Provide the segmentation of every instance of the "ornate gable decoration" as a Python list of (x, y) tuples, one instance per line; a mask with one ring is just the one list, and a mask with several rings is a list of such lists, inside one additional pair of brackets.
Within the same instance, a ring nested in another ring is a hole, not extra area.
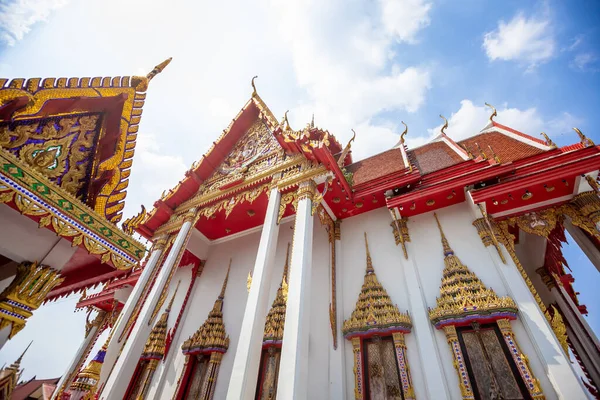
[(166, 340), (168, 324), (168, 318), (177, 292), (179, 287), (179, 282), (167, 307), (151, 331), (143, 350), (142, 354), (140, 358), (147, 360), (159, 360), (163, 358), (166, 352)]
[(211, 191), (217, 189), (225, 189), (240, 182), (247, 175), (256, 173), (269, 168), (280, 162), (283, 158), (283, 151), (264, 120), (259, 116), (247, 131), (238, 141), (225, 158), (221, 164), (207, 181), (204, 192)]
[(350, 318), (344, 321), (342, 331), (346, 339), (350, 339), (354, 337), (365, 336), (373, 333), (388, 334), (395, 332), (409, 333), (412, 327), (409, 315), (406, 313), (401, 313), (398, 308), (391, 300), (386, 291), (378, 280), (373, 267), (371, 257), (368, 246), (367, 236), (365, 232), (365, 240), (367, 259), (367, 265), (364, 280), (358, 300)]
[(496, 320), (504, 318), (509, 319), (516, 319), (517, 307), (514, 301), (508, 296), (500, 297), (491, 289), (486, 287), (476, 275), (467, 268), (453, 252), (445, 236), (436, 214), (433, 213), (441, 234), (444, 256), (445, 267), (443, 271), (442, 283), (440, 287), (440, 295), (437, 299), (437, 306), (429, 311), (430, 320), (438, 329), (448, 325), (467, 325), (475, 321), (483, 322)]

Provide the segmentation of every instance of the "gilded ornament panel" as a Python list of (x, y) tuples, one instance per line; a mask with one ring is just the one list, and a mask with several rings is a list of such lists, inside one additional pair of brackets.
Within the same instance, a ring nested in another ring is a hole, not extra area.
[(42, 175), (7, 151), (0, 150), (0, 202), (7, 203), (14, 203), (14, 207), (23, 214), (39, 220), (40, 227), (46, 226), (52, 228), (58, 235), (71, 240), (74, 245), (82, 245), (92, 254), (100, 256), (104, 262), (111, 262), (117, 269), (129, 269), (142, 258), (145, 252), (144, 246), (106, 220), (103, 216), (99, 215), (62, 188), (49, 182), (47, 178)]

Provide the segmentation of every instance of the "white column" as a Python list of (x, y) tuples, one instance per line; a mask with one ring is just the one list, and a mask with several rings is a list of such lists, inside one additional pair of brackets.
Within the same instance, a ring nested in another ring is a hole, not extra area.
[(270, 287), (279, 230), (277, 222), (281, 196), (277, 188), (272, 188), (270, 195), (254, 268), (251, 287), (247, 300), (241, 327), (241, 331), (236, 350), (227, 396), (227, 400), (249, 400), (254, 399), (259, 371), (263, 334), (267, 311)]
[(337, 300), (336, 307), (336, 316), (338, 340), (338, 345), (337, 349), (333, 349), (333, 344), (330, 348), (329, 368), (330, 380), (330, 384), (329, 399), (342, 399), (346, 398), (345, 393), (346, 388), (345, 361), (345, 353), (344, 348), (345, 340), (340, 329), (344, 318), (343, 303), (343, 287), (341, 265), (343, 265), (342, 260), (341, 238), (339, 234), (340, 227), (339, 225), (341, 221), (336, 221), (335, 248), (336, 280), (336, 296)]
[(552, 287), (550, 291), (564, 315), (572, 332), (575, 336), (581, 347), (579, 353), (581, 356), (588, 357), (590, 362), (586, 364), (588, 371), (593, 377), (595, 382), (600, 382), (600, 359), (598, 356), (600, 353), (600, 342), (591, 328), (583, 317), (575, 304), (560, 282), (556, 282), (556, 286)]
[[(486, 248), (501, 278), (509, 296), (516, 302), (519, 310), (519, 318), (528, 334), (539, 358), (545, 366), (546, 374), (559, 398), (564, 399), (586, 399), (586, 391), (566, 356), (551, 327), (518, 269), (507, 250), (500, 244), (499, 246), (507, 263), (504, 264), (494, 246), (490, 246)], [(484, 217), (476, 204), (475, 206), (469, 194), (469, 201), (475, 219)]]
[[(190, 230), (193, 229), (193, 222), (187, 219), (183, 224), (179, 232), (159, 274), (138, 316), (134, 326), (111, 373), (101, 394), (101, 399), (122, 399), (124, 395), (139, 359), (139, 358), (152, 327), (149, 323), (150, 318), (157, 303), (165, 287), (172, 269), (177, 267), (175, 264), (180, 253), (186, 246)], [(118, 337), (115, 333), (113, 340)], [(123, 317), (122, 322), (127, 320)]]
[(103, 323), (98, 324), (94, 324), (80, 345), (76, 353), (70, 363), (67, 369), (57, 384), (54, 392), (51, 398), (53, 400), (58, 399), (59, 392), (62, 387), (64, 391), (69, 390), (69, 386), (74, 376), (73, 372), (80, 372), (75, 370), (80, 368), (81, 364), (86, 361), (82, 359), (86, 357), (98, 336), (98, 331)]
[(565, 228), (580, 248), (583, 251), (590, 261), (597, 269), (600, 273), (600, 251), (598, 248), (580, 228), (573, 225), (569, 218), (565, 218), (563, 224)]
[(435, 328), (429, 319), (428, 309), (422, 285), (412, 247), (410, 242), (405, 242), (408, 259), (398, 250), (398, 257), (401, 261), (408, 298), (409, 311), (413, 328), (410, 335), (415, 338), (418, 351), (418, 355), (408, 354), (408, 360), (410, 364), (410, 358), (417, 355), (420, 359), (420, 365), (427, 370), (422, 371), (421, 376), (425, 380), (424, 385), (427, 391), (425, 398), (442, 400), (451, 398), (448, 390), (440, 356), (435, 337)]
[(290, 267), (286, 313), (277, 391), (277, 397), (284, 400), (293, 399), (307, 399), (308, 371), (310, 292), (310, 285), (312, 262), (313, 227), (312, 204), (312, 198), (315, 188), (314, 182), (310, 181), (301, 183), (298, 193), (298, 202), (294, 229), (293, 248)]

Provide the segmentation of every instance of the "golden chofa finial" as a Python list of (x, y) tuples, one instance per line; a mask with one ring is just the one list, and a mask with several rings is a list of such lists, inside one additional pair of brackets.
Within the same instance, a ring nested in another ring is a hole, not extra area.
[(580, 138), (582, 144), (586, 147), (594, 146), (594, 145), (593, 141), (584, 135), (578, 128), (574, 127), (572, 129), (577, 133)]
[(441, 239), (443, 247), (444, 256), (447, 256), (455, 254), (454, 253), (450, 246), (446, 237), (444, 233), (441, 225), (436, 213), (434, 213), (434, 217), (441, 235)]
[(444, 116), (440, 114), (440, 118), (444, 120), (444, 124), (441, 129), (441, 134), (445, 135), (445, 129), (447, 129), (448, 125), (448, 121)]
[(148, 79), (148, 83), (154, 77), (163, 71), (166, 66), (172, 61), (172, 57), (170, 57), (154, 67), (153, 70), (148, 73), (146, 77)]
[(251, 81), (251, 85), (253, 89), (252, 96), (256, 96), (257, 94), (257, 90), (255, 84), (255, 79), (259, 77), (258, 76), (254, 76)]
[(374, 273), (374, 269), (372, 265), (372, 261), (370, 253), (368, 244), (368, 240), (366, 232), (364, 232), (364, 236), (366, 249), (366, 263), (367, 261), (366, 273), (369, 274)]
[(286, 130), (290, 130), (291, 128), (288, 120), (288, 116), (289, 110), (286, 110), (285, 114), (284, 112), (284, 116), (280, 124), (283, 125), (283, 129)]
[(356, 136), (356, 132), (352, 128), (353, 135), (343, 150), (342, 153), (338, 159), (338, 165), (341, 169), (344, 165), (345, 159), (351, 148), (351, 143), (355, 140)]
[(545, 132), (541, 132), (540, 135), (544, 137), (545, 141), (545, 144), (550, 147), (555, 148), (557, 147), (555, 143), (551, 140)]
[(405, 137), (408, 131), (408, 127), (407, 126), (404, 122), (405, 121), (401, 121), (405, 128), (401, 135), (400, 140), (401, 144), (404, 144), (405, 142)]
[(495, 107), (490, 104), (486, 102), (484, 104), (488, 107), (492, 109), (493, 111), (489, 118), (490, 123), (494, 123), (493, 118), (497, 116), (497, 111)]

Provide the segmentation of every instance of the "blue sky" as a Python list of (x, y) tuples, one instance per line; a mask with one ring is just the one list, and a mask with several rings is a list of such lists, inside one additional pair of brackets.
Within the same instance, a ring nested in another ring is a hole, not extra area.
[[(409, 124), (408, 146), (421, 145), (439, 132), (441, 112), (451, 121), (447, 134), (457, 140), (473, 135), (485, 125), (489, 113), (483, 102), (494, 104), (500, 113), (496, 121), (536, 136), (544, 130), (560, 145), (579, 141), (571, 126), (576, 126), (598, 143), (600, 138), (595, 126), (600, 100), (600, 5), (594, 0), (563, 1), (403, 0), (274, 0), (214, 2), (203, 1), (95, 0), (0, 0), (0, 77), (113, 76), (143, 74), (170, 55), (174, 62), (151, 83), (144, 110), (125, 214), (137, 213), (140, 204), (150, 206), (163, 190), (174, 186), (189, 166), (203, 154), (251, 94), (250, 78), (258, 74), (257, 90), (278, 117), (289, 108), (292, 126), (303, 126), (314, 112), (316, 124), (330, 130), (342, 142), (349, 140), (351, 127), (359, 133), (353, 151), (356, 160), (390, 148), (397, 142), (402, 120)], [(76, 299), (68, 299), (37, 312), (26, 329), (1, 351), (0, 364), (12, 361), (32, 337), (37, 338), (25, 363), (26, 376), (50, 377), (60, 375), (82, 338), (84, 315), (71, 313)], [(600, 332), (599, 274), (574, 246), (565, 250), (577, 280), (575, 286), (590, 311), (589, 322)]]

